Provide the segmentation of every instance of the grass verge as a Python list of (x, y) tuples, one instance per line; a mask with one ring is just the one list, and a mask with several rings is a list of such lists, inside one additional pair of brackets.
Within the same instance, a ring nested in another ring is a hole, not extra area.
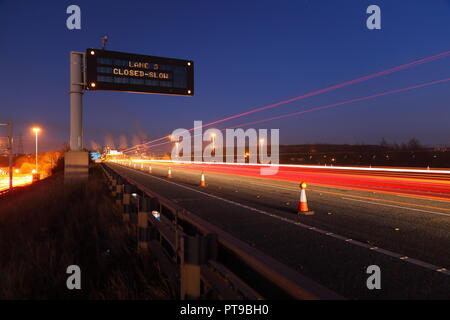
[[(174, 298), (173, 292), (161, 276), (155, 262), (148, 256), (138, 255), (135, 250), (136, 245), (124, 226), (118, 210), (108, 192), (100, 168), (94, 167), (91, 172), (88, 185), (82, 186), (64, 186), (61, 172), (35, 185), (28, 186), (29, 191), (8, 195), (0, 198), (0, 299), (167, 299)], [(77, 265), (81, 268), (82, 290), (67, 290), (66, 281), (69, 276), (66, 272), (68, 265)]]

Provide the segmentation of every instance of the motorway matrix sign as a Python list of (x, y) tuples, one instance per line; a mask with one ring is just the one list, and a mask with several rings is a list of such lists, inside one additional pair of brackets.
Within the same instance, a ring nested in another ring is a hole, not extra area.
[(91, 90), (102, 90), (146, 93), (193, 96), (194, 92), (194, 66), (193, 61), (119, 52), (88, 48), (86, 52), (86, 89)]

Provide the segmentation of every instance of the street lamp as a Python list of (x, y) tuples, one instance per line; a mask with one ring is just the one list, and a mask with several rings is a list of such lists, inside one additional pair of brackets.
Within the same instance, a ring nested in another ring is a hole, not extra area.
[(35, 167), (36, 172), (38, 172), (38, 133), (42, 130), (38, 127), (36, 127), (31, 130), (35, 133), (35, 142), (36, 140), (35, 146), (36, 150)]
[(0, 126), (7, 126), (8, 128), (8, 132), (6, 137), (8, 138), (8, 146), (7, 148), (9, 156), (9, 187), (11, 191), (13, 187), (13, 168), (12, 170), (13, 157), (12, 153), (13, 149), (13, 127), (12, 123), (0, 123)]
[(212, 142), (212, 147), (215, 151), (215, 135), (216, 137), (215, 133), (213, 133), (211, 134)]
[(259, 141), (260, 142), (259, 155), (260, 162), (262, 162), (263, 151), (261, 150), (263, 150), (264, 140), (262, 137)]
[[(216, 153), (215, 148), (215, 140), (216, 134), (214, 133), (211, 134), (212, 143), (212, 147), (213, 151), (211, 152), (215, 155), (213, 156), (215, 157)], [(215, 158), (214, 159), (213, 161), (215, 162), (216, 161)]]

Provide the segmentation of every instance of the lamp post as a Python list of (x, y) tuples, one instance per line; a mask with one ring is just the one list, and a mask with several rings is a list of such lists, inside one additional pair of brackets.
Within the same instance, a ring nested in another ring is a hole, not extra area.
[(259, 154), (260, 162), (262, 163), (263, 150), (264, 140), (264, 139), (261, 138), (259, 141), (260, 143)]
[(216, 153), (215, 152), (215, 135), (216, 137), (215, 133), (213, 133), (211, 134), (212, 142), (212, 146), (214, 155), (214, 157)]
[(215, 151), (215, 135), (216, 137), (215, 133), (212, 133), (211, 137), (212, 139), (212, 147)]
[(13, 171), (12, 167), (13, 161), (13, 134), (13, 127), (12, 123), (0, 123), (0, 126), (7, 126), (8, 128), (7, 136), (8, 140), (8, 148), (9, 162), (9, 187), (11, 191), (13, 187)]
[(36, 127), (31, 130), (35, 133), (35, 150), (36, 155), (35, 160), (35, 166), (36, 174), (38, 171), (38, 133), (39, 133), (41, 129), (37, 127)]

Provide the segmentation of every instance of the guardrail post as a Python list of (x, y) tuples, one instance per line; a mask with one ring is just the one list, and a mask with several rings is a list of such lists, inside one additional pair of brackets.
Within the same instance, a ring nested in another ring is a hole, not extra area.
[(122, 181), (120, 181), (116, 186), (116, 203), (117, 205), (121, 205), (123, 201), (124, 185)]
[(140, 202), (140, 207), (138, 213), (138, 228), (137, 233), (138, 251), (144, 251), (148, 249), (148, 215), (151, 214), (151, 198), (143, 196)]
[(180, 240), (181, 240), (181, 247), (182, 253), (181, 257), (180, 274), (181, 282), (180, 289), (180, 298), (183, 300), (194, 300), (200, 298), (200, 286), (201, 282), (200, 275), (200, 255), (201, 237), (182, 236)]
[(113, 197), (117, 196), (116, 195), (116, 190), (117, 180), (118, 178), (116, 174), (112, 174), (110, 185), (110, 190), (111, 192)]
[(217, 235), (211, 233), (204, 236), (198, 236), (194, 237), (185, 235), (181, 238), (181, 248), (182, 252), (181, 257), (180, 273), (181, 277), (181, 299), (188, 300), (196, 299), (200, 298), (201, 292), (201, 281), (200, 266), (210, 260), (217, 260), (218, 250), (218, 246)]
[(133, 192), (131, 200), (130, 211), (130, 217), (129, 221), (131, 226), (131, 231), (134, 236), (137, 232), (138, 218), (138, 213), (140, 206), (140, 201), (141, 199), (139, 195), (137, 195), (137, 190), (133, 186)]
[(113, 178), (111, 184), (111, 192), (113, 197), (115, 197), (117, 193), (116, 186), (117, 188), (117, 180)]
[(110, 175), (108, 171), (107, 170), (103, 164), (101, 167), (103, 171), (103, 172), (105, 175), (107, 179), (108, 184), (109, 183)]
[(130, 221), (131, 203), (131, 194), (133, 190), (132, 186), (129, 184), (125, 184), (124, 186), (124, 190), (122, 202), (123, 206), (123, 213), (122, 211), (123, 222), (129, 223), (128, 222)]
[(111, 173), (110, 175), (110, 173), (106, 171), (107, 172), (108, 182), (108, 190), (111, 191), (112, 189), (112, 182), (113, 178)]

